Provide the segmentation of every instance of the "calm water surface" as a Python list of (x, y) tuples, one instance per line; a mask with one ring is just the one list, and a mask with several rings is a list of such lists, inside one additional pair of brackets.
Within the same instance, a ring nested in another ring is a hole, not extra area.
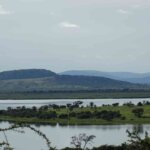
[[(40, 129), (43, 133), (45, 133), (52, 143), (51, 145), (57, 147), (58, 149), (63, 148), (67, 146), (70, 146), (71, 137), (80, 133), (85, 133), (88, 135), (95, 135), (96, 137), (92, 146), (99, 146), (102, 144), (113, 144), (117, 145), (122, 143), (128, 140), (126, 132), (127, 129), (131, 131), (135, 127), (132, 125), (113, 125), (101, 126), (103, 125), (95, 126), (58, 126), (60, 125), (54, 126), (47, 125), (45, 126), (40, 126), (36, 128)], [(33, 132), (28, 129), (24, 129), (25, 133), (24, 134), (13, 132), (15, 131), (9, 131), (5, 133), (8, 135), (8, 139), (11, 144), (15, 149), (16, 150), (43, 150), (47, 150), (44, 141)], [(143, 125), (139, 126), (136, 126), (139, 130), (140, 128), (141, 136), (143, 136), (145, 131), (146, 131), (150, 132), (150, 125)], [(0, 128), (9, 126), (9, 123), (5, 122), (0, 124)], [(2, 132), (0, 135), (1, 140), (4, 139)], [(87, 146), (91, 147), (91, 144)]]
[[(29, 107), (33, 107), (34, 106), (39, 107), (43, 105), (54, 104), (60, 105), (64, 105), (68, 103), (72, 103), (78, 100), (70, 99), (62, 99), (60, 100), (53, 99), (49, 100), (0, 100), (0, 109), (7, 109), (7, 107), (14, 107), (12, 108), (23, 106)], [(96, 106), (101, 106), (103, 104), (108, 104), (119, 103), (121, 105), (124, 103), (129, 102), (131, 101), (132, 103), (137, 104), (138, 102), (145, 101), (150, 101), (150, 98), (141, 98), (139, 99), (93, 99), (79, 100), (84, 102), (83, 103), (84, 106), (89, 105), (90, 102), (94, 102), (94, 104), (98, 105)]]

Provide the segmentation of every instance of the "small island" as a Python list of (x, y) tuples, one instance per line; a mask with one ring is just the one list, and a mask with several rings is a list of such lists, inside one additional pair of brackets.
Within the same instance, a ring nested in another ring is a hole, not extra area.
[(0, 120), (3, 121), (7, 121), (21, 123), (31, 123), (50, 124), (57, 125), (55, 124), (66, 125), (107, 125), (128, 124), (149, 124), (150, 122), (150, 102), (148, 101), (140, 102), (136, 105), (130, 102), (124, 104), (120, 106), (119, 103), (115, 103), (111, 105), (107, 105), (97, 106), (92, 102), (89, 103), (89, 105), (85, 106), (82, 105), (82, 101), (75, 101), (73, 104), (59, 105), (54, 104), (41, 106), (40, 108), (35, 107), (35, 106), (31, 108), (26, 108), (25, 106), (14, 108), (8, 107), (7, 110), (0, 110)]

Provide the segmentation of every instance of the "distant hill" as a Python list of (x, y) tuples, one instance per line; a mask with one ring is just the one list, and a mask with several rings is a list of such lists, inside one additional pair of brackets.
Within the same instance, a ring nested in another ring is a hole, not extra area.
[(27, 69), (25, 70), (18, 70), (8, 71), (0, 72), (0, 80), (4, 80), (17, 79), (24, 79), (39, 78), (48, 77), (56, 75), (57, 74), (53, 72), (48, 70), (42, 69)]
[(78, 76), (82, 75), (86, 76), (90, 76), (105, 77), (117, 80), (125, 81), (133, 83), (146, 84), (150, 84), (150, 73), (140, 73), (124, 72), (104, 72), (92, 70), (73, 70), (69, 71), (66, 71), (59, 74), (64, 75), (78, 75)]
[(149, 87), (144, 85), (134, 84), (127, 82), (110, 79), (105, 77), (85, 76), (79, 76), (63, 75), (59, 75), (51, 71), (38, 69), (31, 69), (27, 70), (19, 70), (3, 72), (0, 73), (0, 92), (5, 92), (24, 91), (50, 91), (50, 90), (54, 91), (58, 91), (83, 90), (88, 90), (107, 89), (142, 89), (149, 88)]
[(149, 84), (150, 86), (150, 76), (146, 77), (134, 78), (125, 79), (122, 81), (127, 81), (133, 83), (145, 84)]

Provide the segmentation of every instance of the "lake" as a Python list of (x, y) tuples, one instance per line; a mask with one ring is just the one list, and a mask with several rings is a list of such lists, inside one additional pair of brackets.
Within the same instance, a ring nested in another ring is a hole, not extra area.
[[(56, 146), (58, 149), (70, 146), (71, 138), (72, 136), (77, 135), (81, 133), (85, 133), (88, 135), (95, 135), (96, 137), (93, 141), (92, 146), (99, 146), (103, 144), (113, 144), (117, 145), (127, 141), (128, 140), (126, 131), (127, 129), (131, 131), (135, 127), (139, 129), (141, 134), (141, 136), (143, 136), (145, 131), (146, 131), (150, 132), (150, 125), (142, 125), (138, 126), (130, 125), (108, 125), (102, 126), (104, 125), (92, 126), (60, 126), (58, 125), (54, 126), (46, 125), (42, 125), (37, 127), (35, 128), (37, 128), (47, 135), (47, 136), (50, 140), (52, 146)], [(36, 150), (48, 150), (45, 148), (47, 148), (43, 140), (39, 137), (32, 131), (28, 129), (24, 129), (25, 133), (23, 134), (13, 131), (9, 131), (5, 133), (8, 137), (8, 139), (11, 144), (15, 149), (16, 150), (25, 150), (29, 149)], [(0, 128), (9, 126), (9, 122), (2, 122), (0, 124)], [(0, 135), (1, 140), (4, 139), (3, 135), (1, 132)], [(89, 148), (92, 145), (88, 145)]]
[[(54, 126), (48, 125), (41, 125), (35, 127), (37, 128), (47, 135), (47, 136), (50, 140), (52, 144), (52, 146), (56, 146), (58, 149), (70, 146), (71, 138), (72, 136), (77, 135), (81, 133), (85, 133), (88, 135), (95, 135), (96, 137), (92, 146), (99, 146), (103, 144), (113, 144), (118, 145), (128, 140), (126, 130), (130, 130), (131, 132), (134, 127), (135, 127), (139, 129), (142, 137), (147, 130), (150, 134), (150, 125), (113, 125), (83, 126), (62, 126), (58, 125)], [(28, 129), (24, 129), (26, 133), (22, 134), (17, 132), (11, 131), (6, 132), (8, 139), (11, 144), (15, 149), (16, 150), (31, 150), (29, 149), (36, 150), (47, 150), (44, 141), (33, 132)], [(64, 105), (68, 103), (72, 103), (77, 100), (68, 99), (66, 100), (57, 100), (53, 99), (55, 100), (0, 100), (0, 109), (7, 109), (7, 107), (17, 107), (21, 106), (32, 107), (34, 106), (39, 107), (43, 105), (53, 104)], [(100, 106), (103, 104), (107, 105), (108, 104), (118, 103), (121, 105), (124, 103), (130, 102), (130, 101), (135, 104), (136, 104), (141, 101), (150, 101), (150, 99), (95, 99), (97, 100), (89, 99), (85, 100), (79, 100), (82, 101), (84, 106), (88, 105), (91, 101), (98, 106)], [(7, 122), (1, 122), (0, 124), (0, 128), (8, 127), (11, 124)], [(4, 139), (3, 135), (4, 134), (0, 133), (0, 140)], [(91, 147), (91, 144), (87, 146)]]
[[(77, 99), (60, 99), (62, 100), (56, 99), (53, 99), (49, 100), (0, 100), (0, 109), (7, 109), (7, 107), (12, 107), (12, 108), (24, 106), (28, 107), (32, 107), (34, 106), (39, 107), (43, 105), (55, 104), (60, 105), (64, 105), (68, 103), (74, 103), (72, 102), (79, 100)], [(106, 105), (108, 104), (119, 103), (121, 105), (124, 103), (130, 102), (130, 101), (135, 104), (137, 104), (139, 102), (146, 101), (150, 101), (150, 98), (143, 98), (137, 99), (138, 98), (134, 99), (83, 99), (79, 101), (82, 101), (84, 106), (89, 105), (90, 102), (94, 102), (95, 105), (100, 106), (104, 104)]]

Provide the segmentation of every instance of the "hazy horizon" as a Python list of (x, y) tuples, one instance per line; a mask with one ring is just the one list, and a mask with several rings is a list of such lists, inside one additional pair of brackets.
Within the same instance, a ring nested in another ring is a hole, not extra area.
[(33, 0), (1, 0), (0, 3), (0, 71), (35, 68), (39, 68), (51, 70), (55, 72), (62, 72), (68, 70), (92, 70), (112, 72), (132, 72), (141, 73), (150, 72), (150, 43), (149, 45), (150, 32), (149, 28), (150, 24), (150, 0), (125, 0), (127, 1), (114, 0), (110, 1), (106, 0)]

